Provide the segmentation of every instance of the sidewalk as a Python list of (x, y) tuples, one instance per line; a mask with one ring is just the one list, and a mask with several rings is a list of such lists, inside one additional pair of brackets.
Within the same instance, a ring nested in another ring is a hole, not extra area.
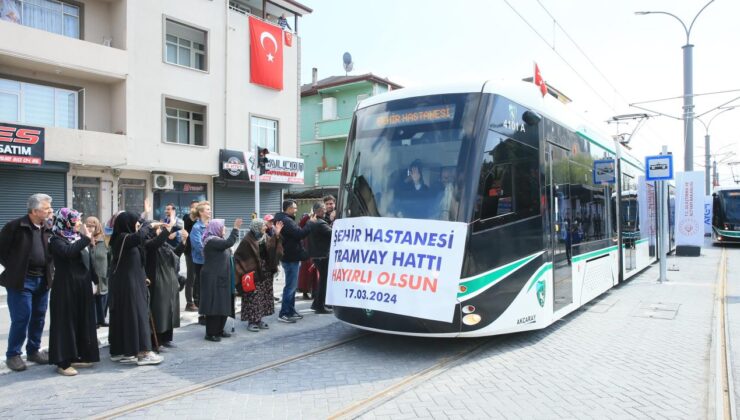
[[(651, 418), (655, 419), (672, 418), (688, 419), (715, 418), (715, 356), (714, 339), (716, 287), (722, 249), (707, 243), (698, 258), (669, 257), (669, 267), (675, 263), (681, 271), (668, 271), (667, 282), (658, 284), (659, 264), (654, 264), (635, 278), (609, 291), (581, 309), (544, 330), (496, 337), (494, 345), (486, 349), (476, 360), (456, 366), (391, 400), (376, 406), (362, 415), (363, 419), (410, 418), (479, 418), (484, 414), (489, 418)], [(728, 249), (729, 260), (740, 261), (740, 249)], [(735, 338), (740, 340), (740, 328), (737, 324)]]

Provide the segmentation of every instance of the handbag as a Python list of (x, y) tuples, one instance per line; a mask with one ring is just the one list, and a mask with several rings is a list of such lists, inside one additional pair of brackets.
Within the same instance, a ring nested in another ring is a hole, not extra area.
[(250, 293), (256, 291), (255, 278), (255, 271), (250, 272), (245, 274), (241, 277), (241, 288), (243, 293)]

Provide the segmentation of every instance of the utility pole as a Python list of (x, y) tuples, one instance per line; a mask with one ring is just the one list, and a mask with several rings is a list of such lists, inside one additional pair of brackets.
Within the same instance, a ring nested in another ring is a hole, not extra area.
[(693, 122), (694, 116), (693, 93), (693, 46), (690, 42), (690, 34), (697, 17), (715, 0), (710, 0), (696, 15), (688, 27), (681, 19), (672, 13), (661, 11), (639, 11), (634, 13), (638, 15), (661, 14), (671, 16), (680, 22), (686, 34), (686, 44), (682, 47), (683, 51), (684, 99), (683, 111), (685, 144), (684, 153), (684, 171), (688, 172), (693, 170)]

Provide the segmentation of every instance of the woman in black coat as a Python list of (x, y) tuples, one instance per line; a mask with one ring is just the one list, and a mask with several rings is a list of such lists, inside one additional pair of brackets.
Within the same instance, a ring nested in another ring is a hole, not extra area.
[(214, 219), (210, 221), (203, 236), (203, 246), (204, 262), (201, 273), (199, 313), (206, 317), (206, 332), (205, 339), (211, 341), (220, 341), (221, 337), (230, 337), (230, 334), (223, 331), (227, 317), (233, 313), (233, 301), (232, 297), (234, 289), (231, 270), (231, 248), (237, 241), (243, 220), (239, 218), (234, 221), (234, 226), (228, 239), (222, 239), (225, 235), (225, 228), (223, 219)]
[(78, 373), (75, 367), (91, 367), (93, 362), (99, 362), (99, 351), (96, 330), (96, 321), (92, 288), (91, 257), (87, 247), (90, 243), (89, 232), (81, 222), (81, 214), (73, 209), (61, 208), (56, 215), (53, 228), (54, 235), (50, 238), (49, 247), (56, 267), (50, 295), (50, 312), (51, 324), (50, 328), (49, 363), (58, 366), (57, 372), (65, 376), (74, 376)]
[(112, 269), (109, 288), (110, 300), (110, 322), (109, 337), (111, 360), (127, 364), (149, 365), (162, 363), (163, 357), (152, 353), (151, 334), (145, 268), (145, 251), (143, 247), (151, 227), (147, 221), (139, 221), (139, 216), (131, 212), (123, 212), (116, 217), (110, 243), (113, 259), (111, 263)]
[(175, 239), (176, 232), (170, 233), (171, 225), (166, 225), (159, 228), (156, 234), (151, 234), (152, 238), (145, 243), (145, 248), (147, 252), (146, 273), (151, 282), (149, 287), (150, 295), (150, 307), (155, 331), (159, 345), (170, 348), (176, 346), (172, 343), (174, 328), (180, 327), (180, 312), (178, 275), (179, 259), (185, 248), (185, 241), (188, 235), (185, 229), (181, 231), (181, 243), (174, 249), (166, 239)]

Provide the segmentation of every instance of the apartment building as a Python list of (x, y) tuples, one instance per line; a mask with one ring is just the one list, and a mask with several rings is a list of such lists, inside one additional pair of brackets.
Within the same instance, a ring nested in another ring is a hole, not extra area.
[[(270, 149), (268, 172), (260, 178), (260, 213), (278, 211), (286, 186), (303, 181), (298, 135), (300, 36), (277, 27), (277, 18), (284, 14), (291, 29), (297, 32), (300, 18), (313, 10), (292, 0), (0, 0), (0, 178), (1, 182), (0, 225), (24, 212), (27, 196), (38, 191), (52, 195), (55, 207), (70, 206), (106, 221), (116, 210), (145, 211), (145, 202), (153, 204), (149, 217), (159, 218), (165, 205), (171, 201), (185, 211), (192, 199), (210, 199), (216, 218), (248, 217), (254, 209), (254, 173), (248, 173), (255, 144)], [(267, 86), (255, 78), (254, 67), (262, 56), (272, 65), (282, 62), (278, 68), (281, 85)]]
[(337, 194), (346, 144), (350, 129), (353, 114), (359, 102), (371, 96), (402, 88), (402, 86), (389, 80), (370, 73), (359, 75), (333, 76), (318, 80), (318, 70), (314, 68), (311, 82), (301, 86), (301, 119), (300, 123), (301, 157), (305, 159), (304, 185), (291, 185), (290, 196), (310, 201), (327, 193)]

